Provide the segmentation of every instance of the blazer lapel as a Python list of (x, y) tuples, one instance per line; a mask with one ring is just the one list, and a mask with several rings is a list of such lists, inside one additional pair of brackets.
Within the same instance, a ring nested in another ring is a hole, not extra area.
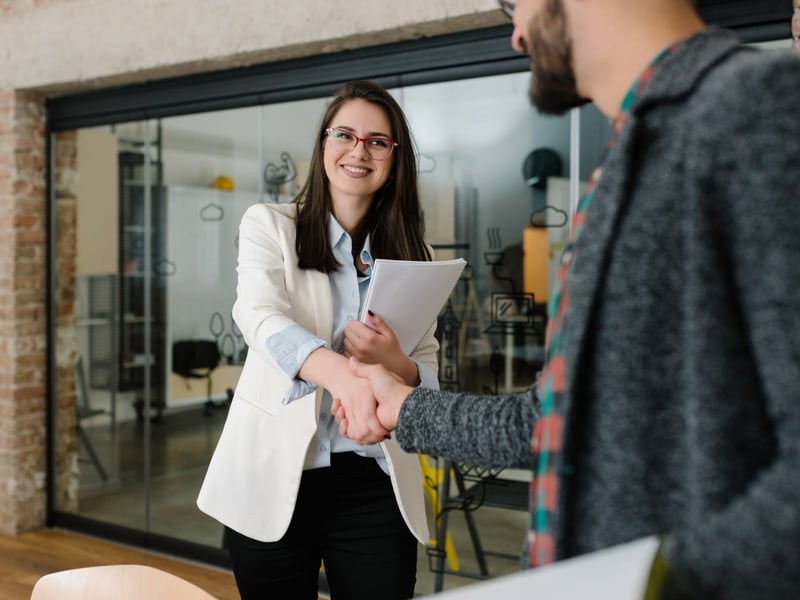
[(314, 305), (314, 310), (316, 317), (316, 335), (330, 344), (332, 339), (333, 317), (332, 294), (328, 275), (317, 271), (309, 272), (310, 278), (310, 286), (312, 289), (311, 300)]
[[(686, 45), (672, 56), (666, 58), (658, 73), (635, 102), (616, 143), (611, 149), (604, 162), (604, 173), (597, 186), (582, 233), (576, 244), (576, 256), (570, 276), (570, 311), (566, 324), (567, 389), (573, 394), (577, 391), (578, 377), (583, 365), (586, 337), (593, 315), (593, 309), (599, 288), (603, 284), (608, 267), (608, 259), (621, 216), (629, 199), (629, 186), (637, 144), (638, 120), (651, 105), (688, 95), (709, 68), (725, 58), (739, 47), (738, 39), (731, 33), (710, 28), (687, 41)], [(574, 398), (569, 407), (575, 405)]]
[[(328, 275), (315, 270), (308, 270), (310, 294), (309, 301), (313, 303), (315, 318), (316, 335), (330, 344), (332, 343), (333, 321), (333, 304), (330, 282)], [(319, 415), (322, 398), (322, 388), (318, 387), (315, 397), (315, 403), (314, 418)]]
[[(631, 115), (603, 163), (604, 172), (595, 189), (593, 199), (586, 216), (586, 222), (575, 246), (576, 253), (569, 280), (570, 299), (569, 312), (566, 322), (565, 341), (567, 387), (571, 396), (577, 391), (577, 378), (582, 368), (587, 332), (591, 324), (596, 298), (605, 278), (608, 260), (614, 240), (619, 218), (625, 208), (636, 127), (636, 117)], [(568, 403), (568, 410), (576, 404), (574, 396), (572, 401)]]

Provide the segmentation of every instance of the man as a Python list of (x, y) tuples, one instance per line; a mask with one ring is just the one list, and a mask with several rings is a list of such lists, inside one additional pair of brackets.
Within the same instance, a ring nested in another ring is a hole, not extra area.
[[(614, 138), (573, 219), (571, 241), (564, 253), (559, 294), (551, 301), (545, 366), (532, 393), (503, 397), (483, 397), (410, 388), (399, 384), (378, 367), (350, 361), (356, 374), (369, 378), (378, 403), (377, 417), (405, 449), (495, 466), (531, 466), (535, 472), (527, 556), (532, 567), (654, 534), (662, 539), (648, 585), (648, 598), (800, 598), (800, 293), (800, 168), (800, 62), (789, 53), (771, 54), (740, 46), (731, 34), (704, 26), (690, 0), (519, 0), (513, 8), (512, 47), (531, 56), (533, 102), (542, 111), (559, 113), (590, 99), (614, 122)], [(341, 430), (356, 438), (371, 436), (367, 427), (337, 411)]]

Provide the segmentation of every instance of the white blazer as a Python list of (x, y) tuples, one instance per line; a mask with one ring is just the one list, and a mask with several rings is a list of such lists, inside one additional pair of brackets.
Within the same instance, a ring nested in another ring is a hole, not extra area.
[[(292, 324), (298, 324), (330, 344), (333, 324), (332, 297), (327, 273), (298, 269), (295, 242), (294, 204), (256, 204), (247, 210), (240, 224), (237, 295), (233, 316), (249, 348), (221, 436), (211, 460), (197, 500), (200, 510), (245, 536), (267, 542), (279, 540), (287, 530), (293, 513), (307, 450), (316, 431), (323, 388), (283, 406), (281, 398), (292, 382), (266, 351), (266, 339)], [(412, 533), (423, 544), (428, 544), (429, 537), (418, 455), (405, 453), (393, 438), (380, 444), (386, 457), (393, 489), (404, 520)], [(438, 344), (434, 336), (434, 323), (411, 356), (436, 371)]]

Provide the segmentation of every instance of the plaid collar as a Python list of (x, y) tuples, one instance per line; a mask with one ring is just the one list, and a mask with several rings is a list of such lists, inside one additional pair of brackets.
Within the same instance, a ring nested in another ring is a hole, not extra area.
[[(531, 521), (524, 551), (527, 566), (532, 567), (553, 562), (556, 557), (554, 525), (558, 518), (558, 503), (560, 476), (571, 473), (571, 467), (564, 462), (563, 448), (564, 417), (571, 401), (566, 388), (566, 366), (563, 348), (563, 341), (570, 300), (569, 274), (575, 259), (575, 243), (584, 226), (588, 209), (591, 204), (597, 184), (603, 175), (603, 163), (592, 172), (587, 188), (572, 218), (569, 237), (563, 252), (558, 273), (558, 290), (550, 300), (545, 349), (545, 365), (538, 379), (538, 395), (541, 415), (534, 428), (531, 442), (535, 471), (530, 490)], [(613, 123), (613, 134), (606, 151), (614, 146), (631, 113), (631, 109), (642, 94), (663, 60), (683, 46), (684, 39), (659, 52), (624, 96), (620, 111)]]

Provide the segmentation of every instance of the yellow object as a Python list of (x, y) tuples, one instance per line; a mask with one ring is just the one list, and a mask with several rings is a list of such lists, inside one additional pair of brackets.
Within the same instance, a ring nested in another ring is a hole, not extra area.
[[(419, 459), (422, 472), (423, 486), (428, 496), (435, 515), (437, 516), (441, 513), (442, 508), (438, 493), (443, 479), (443, 469), (430, 466), (429, 457), (423, 455), (419, 455)], [(446, 534), (444, 551), (450, 570), (455, 571), (459, 571), (459, 564), (450, 533), (447, 530)], [(436, 540), (432, 539), (428, 544), (434, 547), (437, 546)]]
[(234, 191), (234, 184), (232, 179), (226, 176), (218, 176), (212, 184), (212, 187), (215, 188), (226, 191)]
[(548, 292), (548, 230), (544, 227), (525, 227), (523, 234), (523, 289), (525, 293), (533, 294), (535, 303), (540, 304), (547, 302)]

